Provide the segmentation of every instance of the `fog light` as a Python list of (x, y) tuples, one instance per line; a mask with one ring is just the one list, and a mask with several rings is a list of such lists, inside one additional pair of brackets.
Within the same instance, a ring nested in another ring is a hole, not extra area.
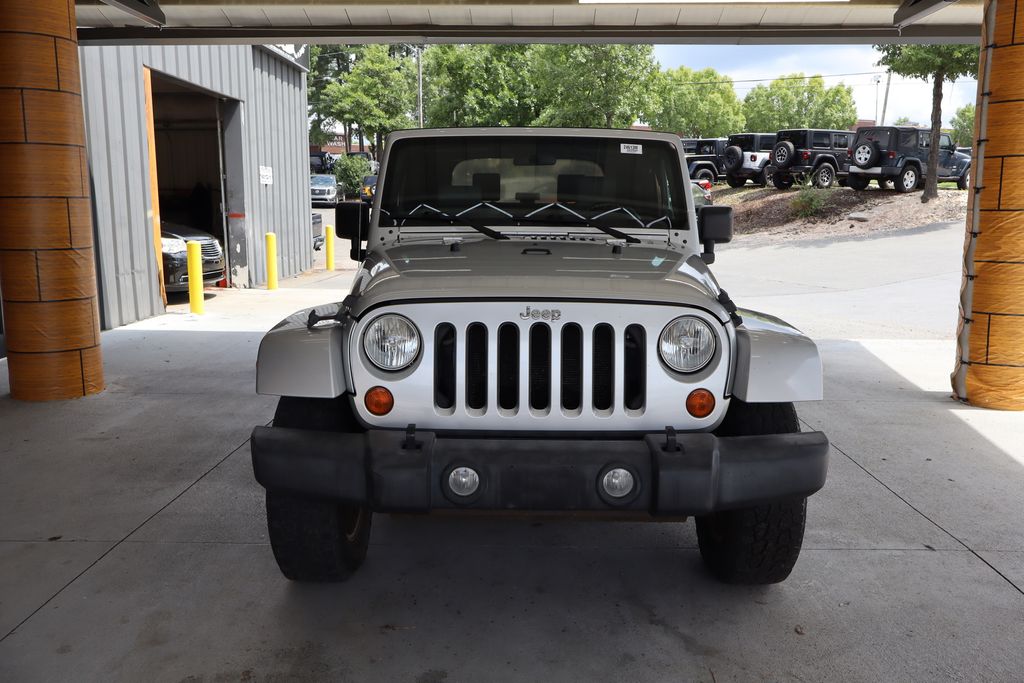
[(376, 416), (383, 416), (388, 414), (394, 408), (394, 399), (392, 393), (385, 387), (377, 386), (368, 390), (364, 398), (364, 402), (367, 409), (370, 413)]
[(715, 407), (715, 397), (709, 390), (701, 388), (693, 391), (689, 394), (686, 400), (686, 408), (689, 414), (697, 418), (703, 418), (709, 416), (713, 411)]
[(479, 488), (480, 481), (478, 473), (471, 468), (462, 466), (454, 468), (449, 475), (448, 480), (448, 485), (451, 491), (459, 496), (465, 497), (473, 495)]
[(612, 498), (622, 498), (630, 494), (633, 490), (635, 485), (635, 481), (631, 472), (623, 468), (614, 468), (607, 471), (602, 478), (601, 485), (605, 493)]

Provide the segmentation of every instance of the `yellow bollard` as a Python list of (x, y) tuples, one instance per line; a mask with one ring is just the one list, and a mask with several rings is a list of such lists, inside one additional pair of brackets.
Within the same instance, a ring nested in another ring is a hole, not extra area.
[(334, 253), (335, 255), (335, 235), (333, 225), (325, 225), (325, 243), (326, 265), (326, 270), (331, 271), (335, 271)]
[(276, 234), (269, 231), (266, 235), (266, 256), (267, 262), (266, 266), (267, 274), (267, 290), (276, 290), (278, 286), (277, 249)]
[(196, 241), (187, 241), (187, 267), (189, 300), (191, 314), (204, 314), (204, 298), (201, 244)]

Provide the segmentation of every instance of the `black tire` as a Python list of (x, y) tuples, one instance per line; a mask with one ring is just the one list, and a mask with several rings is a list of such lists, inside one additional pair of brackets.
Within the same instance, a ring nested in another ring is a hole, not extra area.
[(861, 191), (866, 190), (869, 184), (870, 180), (862, 176), (854, 174), (850, 174), (847, 179), (847, 185), (852, 189), (856, 191)]
[(698, 180), (706, 180), (713, 183), (716, 181), (716, 174), (711, 169), (704, 167), (695, 171), (693, 179)]
[(727, 175), (726, 180), (728, 185), (733, 188), (740, 188), (746, 186), (746, 179), (736, 177), (731, 175)]
[[(373, 514), (367, 506), (342, 504), (335, 501), (304, 497), (285, 492), (268, 490), (266, 494), (266, 508), (269, 538), (275, 559), (283, 575), (293, 581), (316, 582), (341, 581), (347, 579), (366, 559)], [(328, 431), (364, 431), (353, 413), (348, 397), (342, 396), (335, 399), (318, 399), (281, 397), (275, 414), (274, 425), (280, 427)]]
[(775, 187), (780, 190), (788, 190), (794, 185), (795, 181), (792, 175), (777, 172), (772, 175), (772, 182)]
[(866, 169), (877, 165), (881, 154), (880, 149), (877, 143), (872, 141), (869, 141), (858, 144), (854, 149), (851, 159), (858, 167)]
[(819, 189), (828, 189), (832, 187), (836, 180), (836, 170), (830, 163), (823, 163), (815, 170), (812, 176), (812, 182), (814, 186)]
[(917, 167), (912, 165), (906, 165), (902, 170), (899, 176), (894, 180), (895, 188), (898, 193), (908, 193), (917, 189), (922, 179)]
[(743, 164), (743, 150), (738, 146), (734, 145), (726, 148), (723, 154), (725, 162), (725, 167), (727, 172), (733, 172), (741, 168)]
[[(806, 498), (797, 498), (734, 510), (722, 511), (695, 519), (701, 556), (711, 573), (721, 581), (733, 584), (758, 585), (781, 582), (790, 575), (801, 549), (806, 516)], [(714, 433), (719, 436), (740, 436), (799, 432), (800, 425), (792, 403), (746, 403), (733, 398), (724, 421)]]
[(957, 188), (960, 190), (968, 190), (970, 182), (970, 177), (969, 175), (971, 170), (969, 166), (957, 180)]
[(269, 536), (273, 553), (282, 574), (290, 580), (308, 582), (333, 582), (345, 580), (359, 568), (366, 557), (373, 515), (367, 507), (342, 505), (332, 501), (307, 498), (283, 492), (267, 491), (266, 504)]
[(788, 168), (795, 162), (796, 150), (794, 144), (789, 141), (781, 141), (773, 148), (772, 157), (776, 166), (783, 169)]

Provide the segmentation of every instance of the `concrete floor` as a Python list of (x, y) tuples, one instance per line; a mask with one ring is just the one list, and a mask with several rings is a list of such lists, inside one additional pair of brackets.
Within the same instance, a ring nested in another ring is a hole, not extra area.
[(780, 314), (819, 338), (826, 368), (826, 401), (797, 406), (806, 427), (826, 431), (834, 443), (829, 483), (810, 502), (804, 552), (788, 582), (764, 589), (717, 585), (701, 568), (692, 524), (645, 524), (377, 516), (366, 566), (346, 585), (292, 585), (279, 575), (266, 540), (261, 488), (253, 481), (246, 438), (252, 426), (270, 421), (275, 400), (254, 395), (254, 359), (262, 331), (295, 308), (343, 297), (352, 272), (320, 272), (285, 282), (279, 291), (215, 291), (201, 320), (177, 306), (167, 315), (103, 334), (108, 390), (101, 395), (63, 404), (18, 404), (7, 398), (6, 371), (0, 376), (0, 681), (93, 680), (612, 681), (1014, 681), (1024, 672), (1024, 415), (967, 408), (949, 399), (962, 227), (936, 226), (897, 237), (752, 248), (739, 241), (722, 249), (715, 272), (739, 304)]

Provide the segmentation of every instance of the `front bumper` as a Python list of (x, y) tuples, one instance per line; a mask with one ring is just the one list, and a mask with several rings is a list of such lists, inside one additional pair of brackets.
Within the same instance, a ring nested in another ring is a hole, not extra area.
[[(368, 505), (374, 511), (387, 512), (461, 508), (486, 510), (561, 511), (626, 511), (675, 516), (702, 514), (813, 494), (823, 486), (827, 471), (829, 442), (822, 432), (721, 438), (707, 433), (653, 433), (626, 440), (449, 437), (421, 431), (370, 430), (364, 433), (341, 433), (258, 426), (250, 437), (253, 466), (257, 481), (269, 490)], [(600, 492), (600, 479), (610, 466), (628, 468), (638, 483), (633, 493), (618, 501)], [(457, 466), (468, 466), (480, 473), (480, 487), (472, 497), (461, 499), (447, 488), (448, 473)]]
[[(172, 292), (179, 292), (188, 291), (188, 272), (186, 259), (172, 259), (165, 256), (163, 266), (165, 291)], [(225, 260), (222, 256), (217, 258), (203, 258), (202, 265), (204, 286), (213, 284), (225, 278)]]

